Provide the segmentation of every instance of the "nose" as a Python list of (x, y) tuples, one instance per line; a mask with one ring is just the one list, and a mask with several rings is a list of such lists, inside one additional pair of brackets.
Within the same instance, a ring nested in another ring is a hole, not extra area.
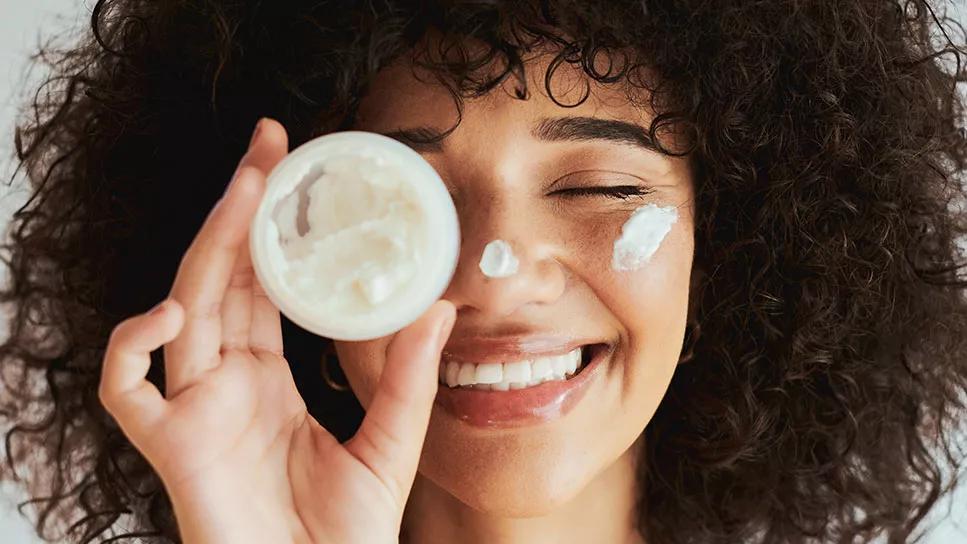
[[(461, 252), (456, 271), (445, 297), (456, 305), (458, 311), (475, 311), (490, 317), (506, 318), (525, 306), (550, 304), (562, 296), (566, 283), (566, 272), (554, 255), (556, 247), (550, 236), (534, 225), (530, 215), (523, 210), (515, 211), (495, 201), (479, 202), (466, 206), (458, 206), (462, 231)], [(479, 266), (481, 257), (487, 244), (498, 239), (508, 243), (518, 261), (517, 272), (505, 277), (487, 277)]]

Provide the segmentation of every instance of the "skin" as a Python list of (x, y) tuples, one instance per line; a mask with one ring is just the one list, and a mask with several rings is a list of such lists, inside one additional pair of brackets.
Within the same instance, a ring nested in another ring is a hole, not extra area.
[[(442, 347), (451, 330), (456, 311), (451, 303), (438, 300), (422, 317), (393, 336), (384, 354), (389, 364), (357, 434), (342, 445), (308, 413), (283, 354), (280, 314), (254, 276), (246, 240), (252, 216), (264, 193), (266, 173), (287, 153), (287, 139), (283, 126), (264, 118), (224, 197), (213, 209), (183, 257), (168, 297), (155, 310), (127, 318), (114, 328), (106, 348), (98, 396), (133, 445), (145, 456), (161, 479), (170, 498), (182, 541), (188, 544), (296, 543), (300, 544), (357, 543), (387, 544), (397, 542), (405, 503), (411, 489), (436, 388), (435, 379)], [(151, 363), (150, 352), (164, 347), (165, 394), (145, 378)], [(328, 500), (318, 500), (323, 489)]]
[[(182, 259), (168, 297), (155, 310), (125, 319), (113, 330), (105, 351), (98, 398), (164, 482), (184, 542), (404, 543), (469, 542), (641, 542), (634, 530), (636, 446), (674, 371), (684, 333), (693, 247), (690, 179), (687, 164), (615, 142), (539, 142), (528, 129), (536, 119), (558, 113), (547, 101), (510, 102), (499, 93), (470, 103), (463, 123), (443, 148), (427, 157), (449, 183), (462, 220), (463, 254), (449, 290), (420, 319), (390, 337), (369, 342), (336, 344), (352, 388), (368, 411), (357, 434), (342, 445), (308, 413), (284, 357), (279, 313), (255, 278), (246, 240), (252, 216), (264, 192), (266, 174), (288, 152), (285, 128), (270, 119), (261, 121), (224, 197), (214, 207)], [(441, 353), (508, 332), (567, 336), (614, 347), (585, 398), (565, 417), (541, 424), (498, 431), (471, 428), (433, 408)], [(409, 123), (445, 123), (445, 99), (436, 88), (389, 69), (364, 104), (360, 129), (395, 130)], [(683, 215), (647, 266), (631, 274), (610, 271), (610, 244), (632, 209), (646, 201), (677, 206)], [(520, 272), (509, 278), (485, 279), (475, 265), (485, 242), (498, 237), (519, 245)], [(594, 186), (602, 179), (647, 182), (655, 191), (639, 201), (573, 195), (575, 185)], [(639, 111), (605, 90), (574, 114), (640, 121)], [(152, 351), (164, 348), (165, 394), (146, 379)], [(611, 172), (600, 178), (589, 170)]]
[[(492, 337), (509, 328), (589, 339), (614, 346), (603, 373), (574, 410), (561, 419), (524, 427), (498, 430), (471, 427), (434, 405), (415, 480), (404, 514), (401, 543), (641, 542), (634, 526), (637, 515), (635, 467), (639, 438), (665, 393), (679, 359), (687, 317), (694, 248), (692, 174), (687, 160), (667, 157), (631, 144), (611, 141), (541, 141), (530, 129), (541, 118), (580, 116), (627, 121), (647, 127), (652, 113), (630, 102), (624, 89), (592, 85), (590, 98), (579, 107), (563, 109), (545, 96), (543, 76), (548, 57), (538, 56), (526, 62), (530, 99), (513, 99), (512, 81), (483, 97), (465, 101), (461, 124), (437, 150), (415, 148), (438, 170), (454, 197), (461, 223), (462, 242), (459, 266), (444, 297), (456, 306), (457, 318), (448, 346), (481, 337)], [(384, 133), (423, 126), (442, 131), (456, 123), (456, 110), (446, 89), (427, 76), (418, 78), (405, 60), (382, 71), (361, 104), (356, 128)], [(622, 273), (611, 269), (612, 244), (633, 210), (647, 203), (678, 207), (679, 218), (647, 265), (637, 270)], [(368, 410), (385, 367), (388, 337), (364, 342), (336, 342), (336, 351), (352, 390)], [(520, 261), (520, 272), (508, 278), (487, 279), (477, 266), (485, 244), (497, 238), (511, 242)], [(650, 186), (655, 192), (622, 200), (600, 195), (568, 196), (550, 193), (563, 188), (632, 184)], [(584, 90), (582, 76), (563, 67), (552, 88), (561, 103), (575, 103)]]

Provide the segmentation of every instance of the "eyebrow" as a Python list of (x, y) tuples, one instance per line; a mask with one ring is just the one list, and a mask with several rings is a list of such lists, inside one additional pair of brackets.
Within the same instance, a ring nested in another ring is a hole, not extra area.
[(543, 119), (533, 128), (532, 133), (537, 139), (545, 141), (594, 141), (601, 140), (631, 145), (651, 151), (658, 151), (657, 147), (643, 127), (633, 123), (615, 120), (592, 117), (560, 117)]
[[(605, 141), (629, 145), (658, 153), (658, 148), (641, 125), (623, 121), (583, 116), (566, 116), (568, 117), (544, 118), (538, 121), (531, 130), (531, 134), (539, 140), (551, 142), (556, 141)], [(447, 134), (430, 127), (418, 127), (381, 133), (407, 145), (419, 152), (438, 153), (443, 151), (444, 139)]]

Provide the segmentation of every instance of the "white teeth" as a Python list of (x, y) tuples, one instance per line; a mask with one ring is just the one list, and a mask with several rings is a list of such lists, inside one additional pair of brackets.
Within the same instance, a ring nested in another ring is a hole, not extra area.
[(531, 382), (539, 382), (546, 378), (551, 377), (553, 373), (551, 362), (548, 357), (534, 360), (534, 361), (531, 367)]
[(568, 372), (572, 373), (576, 372), (581, 363), (581, 352), (580, 352), (565, 355), (569, 363)]
[(528, 382), (531, 377), (531, 362), (526, 360), (512, 363), (504, 363), (504, 376), (502, 381), (513, 382)]
[(460, 364), (455, 362), (450, 361), (446, 366), (446, 371), (445, 382), (451, 387), (457, 386), (458, 381), (458, 377), (460, 369)]
[(558, 375), (564, 375), (570, 371), (570, 366), (568, 360), (567, 355), (564, 355), (551, 358), (551, 362), (553, 369), (554, 373)]
[(552, 380), (564, 380), (575, 373), (580, 366), (581, 356), (581, 347), (566, 354), (505, 363), (489, 363), (485, 364), (463, 363), (452, 361), (441, 363), (440, 381), (452, 388), (459, 386), (488, 390), (504, 391), (528, 387)]
[(489, 384), (498, 383), (503, 380), (503, 375), (502, 364), (499, 363), (495, 364), (481, 364), (476, 366), (475, 382), (479, 384)]
[(475, 383), (475, 365), (469, 364), (461, 364), (459, 372), (457, 379), (457, 384), (462, 386), (463, 385), (469, 385)]

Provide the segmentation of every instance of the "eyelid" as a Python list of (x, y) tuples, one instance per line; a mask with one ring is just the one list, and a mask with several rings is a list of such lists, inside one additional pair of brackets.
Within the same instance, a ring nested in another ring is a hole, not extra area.
[(608, 198), (625, 199), (644, 196), (654, 192), (653, 188), (645, 186), (633, 185), (618, 185), (614, 186), (583, 186), (558, 189), (548, 194), (568, 197), (595, 196), (603, 196)]
[(627, 172), (604, 169), (584, 169), (570, 172), (558, 178), (548, 185), (545, 190), (551, 192), (561, 185), (571, 185), (572, 187), (589, 186), (619, 185), (624, 186), (635, 186), (640, 185), (646, 187), (650, 187), (646, 180), (638, 176)]
[(601, 197), (618, 200), (626, 200), (636, 198), (640, 198), (657, 191), (656, 187), (649, 183), (643, 178), (628, 172), (605, 169), (586, 169), (571, 172), (556, 179), (545, 189), (547, 196), (557, 196), (563, 198)]

